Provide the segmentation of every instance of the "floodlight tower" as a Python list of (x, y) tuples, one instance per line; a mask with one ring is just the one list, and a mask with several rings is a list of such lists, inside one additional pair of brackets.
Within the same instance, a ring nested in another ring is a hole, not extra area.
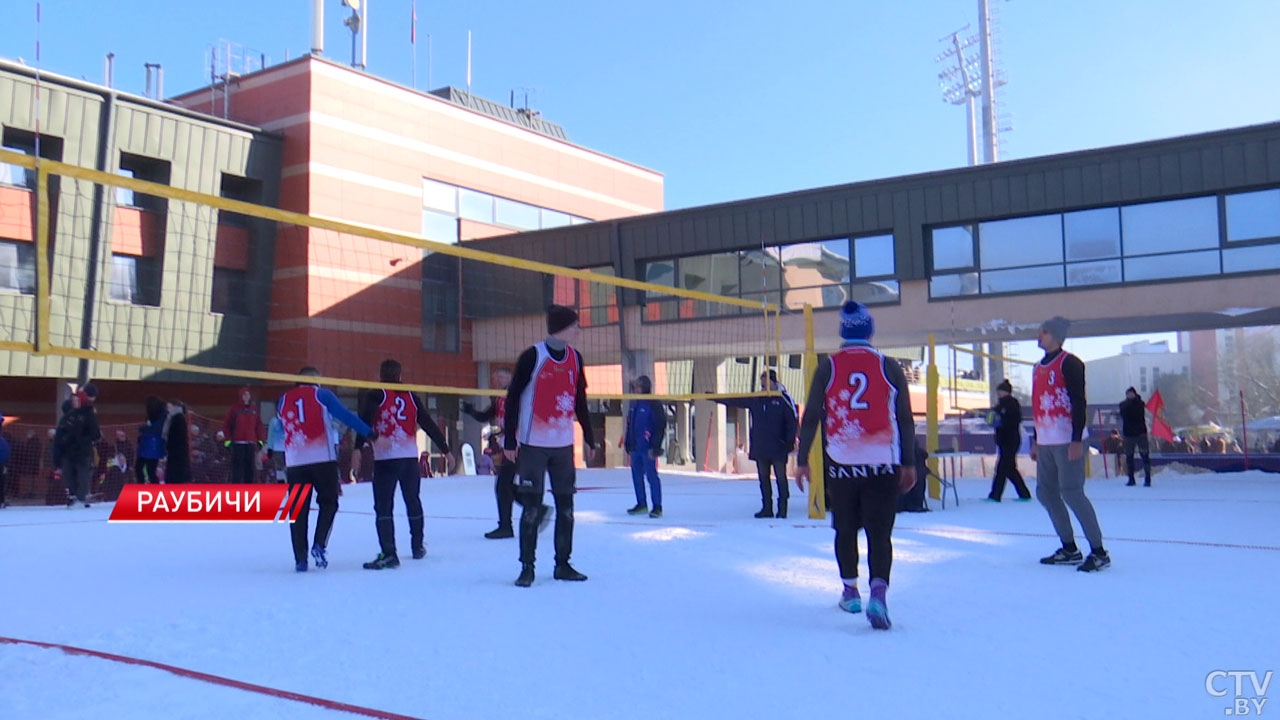
[(935, 57), (935, 62), (950, 63), (954, 58), (954, 65), (944, 68), (938, 75), (945, 102), (955, 105), (965, 105), (967, 110), (967, 128), (968, 164), (972, 166), (978, 164), (977, 138), (976, 99), (983, 95), (983, 84), (981, 80), (981, 60), (972, 48), (980, 39), (972, 34), (962, 38), (960, 34), (968, 30), (967, 25), (938, 41), (950, 43), (950, 47)]

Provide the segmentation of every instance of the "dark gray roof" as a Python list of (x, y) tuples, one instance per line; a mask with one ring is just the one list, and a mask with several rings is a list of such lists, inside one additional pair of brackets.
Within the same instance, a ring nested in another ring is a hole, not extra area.
[(475, 111), (531, 130), (559, 140), (569, 141), (565, 131), (560, 125), (543, 120), (536, 112), (512, 108), (469, 93), (454, 87), (444, 87), (430, 92), (430, 94)]

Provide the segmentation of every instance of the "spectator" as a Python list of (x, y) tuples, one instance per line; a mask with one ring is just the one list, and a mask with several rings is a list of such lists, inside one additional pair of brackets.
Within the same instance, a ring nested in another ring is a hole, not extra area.
[(1105, 454), (1113, 455), (1115, 472), (1118, 477), (1123, 474), (1122, 463), (1122, 455), (1124, 447), (1123, 439), (1120, 434), (1119, 430), (1113, 429), (1108, 437), (1104, 439), (1101, 450)]
[(1145, 487), (1151, 487), (1150, 451), (1145, 413), (1146, 413), (1145, 403), (1134, 387), (1126, 389), (1126, 399), (1118, 405), (1123, 429), (1123, 444), (1128, 477), (1127, 487), (1136, 485), (1135, 476), (1134, 454), (1136, 449), (1142, 458), (1145, 478)]
[(160, 460), (165, 457), (165, 442), (163, 434), (168, 414), (164, 401), (153, 395), (147, 397), (144, 404), (146, 421), (138, 430), (138, 458), (135, 464), (135, 473), (138, 484), (154, 484), (159, 482), (157, 471)]
[(237, 402), (230, 407), (225, 415), (222, 428), (223, 442), (231, 451), (231, 465), (230, 482), (235, 483), (251, 483), (257, 481), (253, 460), (266, 438), (265, 427), (249, 387), (240, 387), (237, 396)]
[(117, 499), (126, 481), (128, 471), (135, 463), (135, 453), (133, 445), (128, 439), (127, 433), (122, 429), (118, 429), (114, 434), (114, 439), (111, 445), (100, 490), (105, 501), (113, 501)]
[[(1022, 413), (1020, 404), (1012, 395), (1012, 384), (1006, 379), (997, 386), (998, 402), (992, 413), (998, 457), (991, 489), (987, 500), (1000, 503), (1006, 480), (1012, 482), (1020, 501), (1030, 501), (1031, 494), (1017, 467), (1017, 455), (1022, 441), (1021, 434)], [(923, 481), (923, 476), (917, 474)]]
[(168, 415), (164, 423), (162, 433), (165, 443), (167, 457), (165, 475), (165, 484), (183, 484), (192, 482), (191, 449), (184, 403), (180, 400), (174, 399), (168, 402)]
[[(636, 501), (636, 505), (627, 511), (630, 515), (648, 514), (650, 518), (662, 518), (662, 505), (661, 484), (657, 469), (657, 459), (661, 454), (666, 432), (666, 414), (662, 404), (653, 400), (633, 400), (630, 405), (625, 428), (625, 450), (629, 454)], [(632, 384), (632, 392), (644, 395), (652, 394), (652, 382), (648, 376), (640, 375)], [(645, 485), (646, 479), (655, 505), (650, 512), (645, 496)], [(785, 467), (782, 481), (785, 488)]]
[(777, 485), (778, 501), (776, 518), (787, 518), (789, 494), (786, 473), (788, 457), (794, 448), (798, 422), (796, 404), (777, 380), (776, 371), (770, 370), (760, 376), (762, 391), (781, 391), (781, 396), (724, 399), (715, 401), (730, 407), (749, 409), (751, 421), (749, 459), (756, 462), (763, 508), (753, 516), (759, 518), (774, 517), (770, 473)]
[(101, 435), (96, 413), (89, 395), (84, 389), (71, 396), (70, 407), (60, 420), (55, 432), (54, 453), (68, 492), (67, 506), (73, 505), (77, 500), (89, 508), (88, 496), (90, 479), (95, 467), (94, 456), (95, 446)]

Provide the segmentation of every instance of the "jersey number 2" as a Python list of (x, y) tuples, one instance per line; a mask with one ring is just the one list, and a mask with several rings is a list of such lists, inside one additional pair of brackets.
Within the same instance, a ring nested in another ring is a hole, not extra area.
[(850, 407), (854, 410), (864, 410), (868, 409), (869, 405), (861, 400), (868, 388), (868, 378), (865, 373), (855, 372), (849, 376), (849, 384), (852, 388), (852, 395), (850, 399)]
[(396, 413), (396, 418), (401, 421), (403, 421), (407, 419), (405, 414), (406, 406), (405, 400), (401, 397), (397, 397), (394, 402)]

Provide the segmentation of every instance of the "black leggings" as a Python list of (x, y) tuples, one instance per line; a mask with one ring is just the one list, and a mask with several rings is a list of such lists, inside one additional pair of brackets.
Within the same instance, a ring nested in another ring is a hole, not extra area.
[(312, 494), (317, 498), (319, 509), (314, 539), (315, 546), (326, 547), (339, 504), (338, 499), (339, 484), (336, 462), (331, 461), (288, 468), (286, 474), (289, 484), (311, 484), (313, 489), (300, 500), (302, 504), (296, 520), (291, 525), (291, 539), (296, 562), (300, 563), (306, 561), (308, 548), (307, 540)]
[(1001, 500), (1007, 479), (1013, 484), (1019, 497), (1025, 499), (1030, 499), (1031, 494), (1022, 477), (1017, 467), (1017, 446), (1000, 446), (998, 450), (998, 457), (992, 487), (989, 498), (997, 500)]
[(159, 458), (139, 458), (136, 463), (135, 468), (136, 479), (139, 484), (154, 484), (159, 482), (157, 472), (159, 462)]
[(899, 491), (896, 474), (874, 475), (865, 478), (833, 477), (828, 473), (826, 478), (830, 491), (835, 532), (835, 553), (841, 577), (846, 580), (858, 577), (859, 554), (858, 545), (858, 530), (866, 530), (870, 576), (889, 582), (893, 553), (891, 537), (896, 517), (896, 509)]
[(412, 550), (425, 549), (424, 530), (424, 513), (420, 495), (420, 468), (415, 458), (401, 458), (375, 462), (373, 485), (375, 524), (381, 552), (390, 556), (397, 556), (393, 513), (396, 487), (399, 485), (408, 516)]

